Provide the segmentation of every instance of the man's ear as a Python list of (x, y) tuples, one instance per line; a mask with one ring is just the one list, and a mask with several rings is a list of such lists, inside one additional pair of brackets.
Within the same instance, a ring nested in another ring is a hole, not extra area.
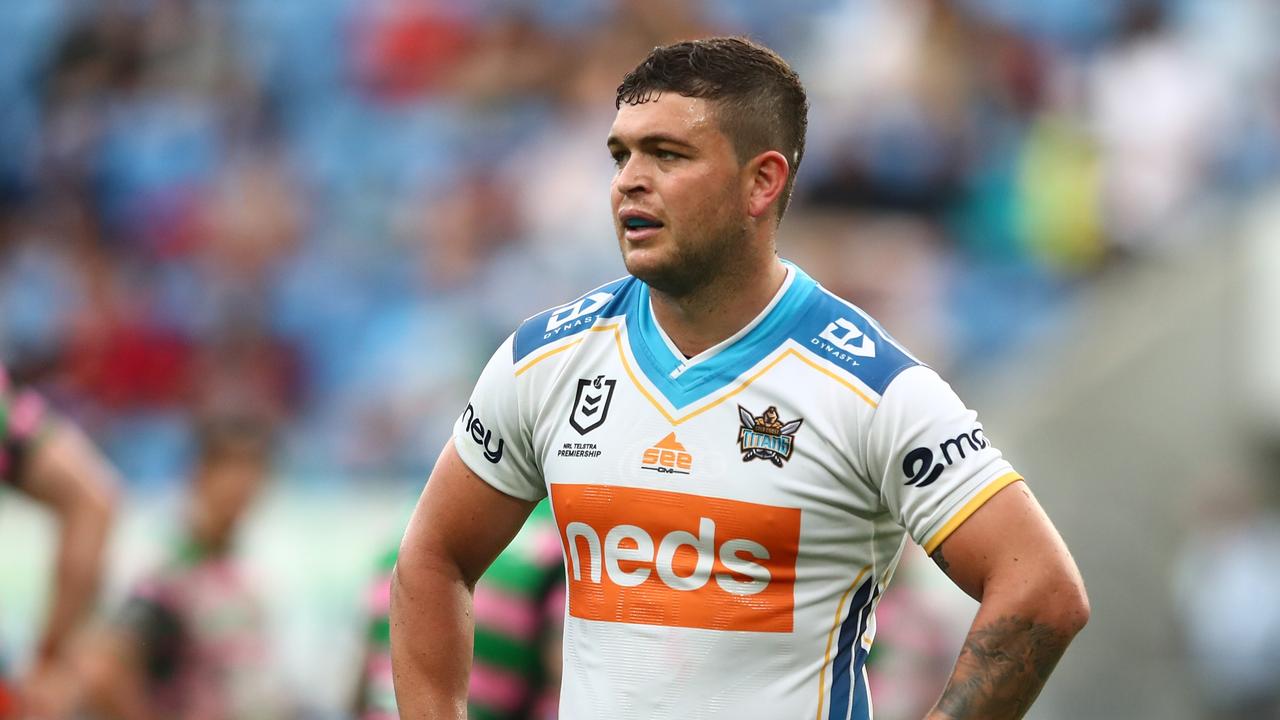
[(752, 218), (759, 218), (767, 214), (783, 192), (791, 172), (790, 166), (784, 155), (773, 149), (755, 156), (748, 164), (748, 172), (744, 178), (748, 212)]

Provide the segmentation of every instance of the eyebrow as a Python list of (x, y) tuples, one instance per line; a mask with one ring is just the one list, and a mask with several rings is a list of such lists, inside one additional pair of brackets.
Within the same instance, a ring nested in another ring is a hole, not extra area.
[[(662, 133), (653, 133), (641, 137), (637, 143), (638, 147), (651, 147), (663, 144), (674, 145), (692, 150), (697, 147), (674, 136)], [(610, 135), (607, 139), (606, 143), (607, 147), (625, 146), (625, 143), (615, 135)]]

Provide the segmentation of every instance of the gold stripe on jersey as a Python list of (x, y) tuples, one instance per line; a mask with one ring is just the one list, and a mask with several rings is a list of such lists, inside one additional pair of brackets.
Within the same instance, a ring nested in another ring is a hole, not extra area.
[(548, 351), (534, 358), (524, 365), (515, 371), (514, 375), (518, 377), (538, 363), (547, 358), (580, 344), (584, 338), (578, 338), (572, 341)]
[(821, 366), (817, 363), (803, 354), (793, 349), (789, 348), (785, 353), (793, 355), (814, 369), (848, 388), (869, 405), (873, 409), (878, 408), (878, 403), (873, 400), (855, 386), (828, 369)]
[(976, 495), (940, 529), (931, 537), (927, 541), (923, 546), (926, 553), (931, 555), (948, 536), (993, 496), (1005, 487), (1024, 478), (1016, 472), (1009, 472), (999, 477), (987, 485)]

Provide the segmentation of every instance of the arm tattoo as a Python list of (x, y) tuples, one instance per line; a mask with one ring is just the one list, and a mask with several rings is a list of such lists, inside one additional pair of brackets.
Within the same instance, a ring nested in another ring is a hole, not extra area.
[(1069, 643), (1070, 638), (1051, 626), (1016, 616), (1006, 616), (972, 630), (966, 640), (957, 663), (956, 670), (936, 708), (953, 719), (1015, 720), (1020, 719), (1031, 705)]
[(944, 556), (942, 548), (938, 547), (930, 557), (931, 557), (942, 572), (950, 577), (950, 567), (949, 563)]

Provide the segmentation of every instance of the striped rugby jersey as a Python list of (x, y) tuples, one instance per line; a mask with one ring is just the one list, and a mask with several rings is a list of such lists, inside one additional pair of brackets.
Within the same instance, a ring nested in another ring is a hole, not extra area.
[[(510, 545), (501, 552), (475, 586), (473, 607), (475, 630), (474, 653), (468, 701), (468, 717), (474, 720), (553, 719), (558, 685), (551, 685), (544, 655), (548, 639), (559, 640), (564, 606), (564, 575), (559, 541), (548, 503), (540, 503)], [(382, 558), (379, 575), (367, 597), (370, 616), (368, 647), (359, 716), (361, 720), (395, 720), (398, 716), (392, 682), (389, 621), (391, 573), (398, 553), (393, 549)]]
[(281, 716), (272, 675), (265, 613), (251, 575), (235, 556), (210, 550), (189, 538), (175, 543), (170, 559), (160, 568), (144, 577), (133, 587), (116, 622), (136, 639), (146, 674), (147, 702), (161, 717), (197, 717), (215, 720), (267, 720)]
[(16, 484), (20, 482), (32, 445), (37, 442), (51, 422), (51, 416), (42, 398), (34, 391), (13, 387), (5, 370), (0, 366), (0, 484)]
[[(32, 450), (53, 422), (44, 400), (34, 391), (13, 387), (5, 369), (0, 365), (0, 486), (21, 484)], [(0, 718), (17, 717), (19, 705), (16, 688), (6, 683), (11, 671), (4, 663), (4, 658), (0, 656)]]
[(567, 718), (762, 718), (871, 718), (864, 663), (875, 634), (874, 611), (909, 536), (930, 552), (995, 492), (1019, 479), (951, 388), (894, 341), (875, 321), (788, 263), (787, 279), (769, 305), (742, 331), (691, 359), (683, 356), (654, 320), (647, 286), (633, 277), (621, 279), (526, 320), (490, 360), (455, 428), (454, 443), (466, 465), (497, 490), (530, 500), (549, 495), (566, 562), (568, 597), (560, 716)]

